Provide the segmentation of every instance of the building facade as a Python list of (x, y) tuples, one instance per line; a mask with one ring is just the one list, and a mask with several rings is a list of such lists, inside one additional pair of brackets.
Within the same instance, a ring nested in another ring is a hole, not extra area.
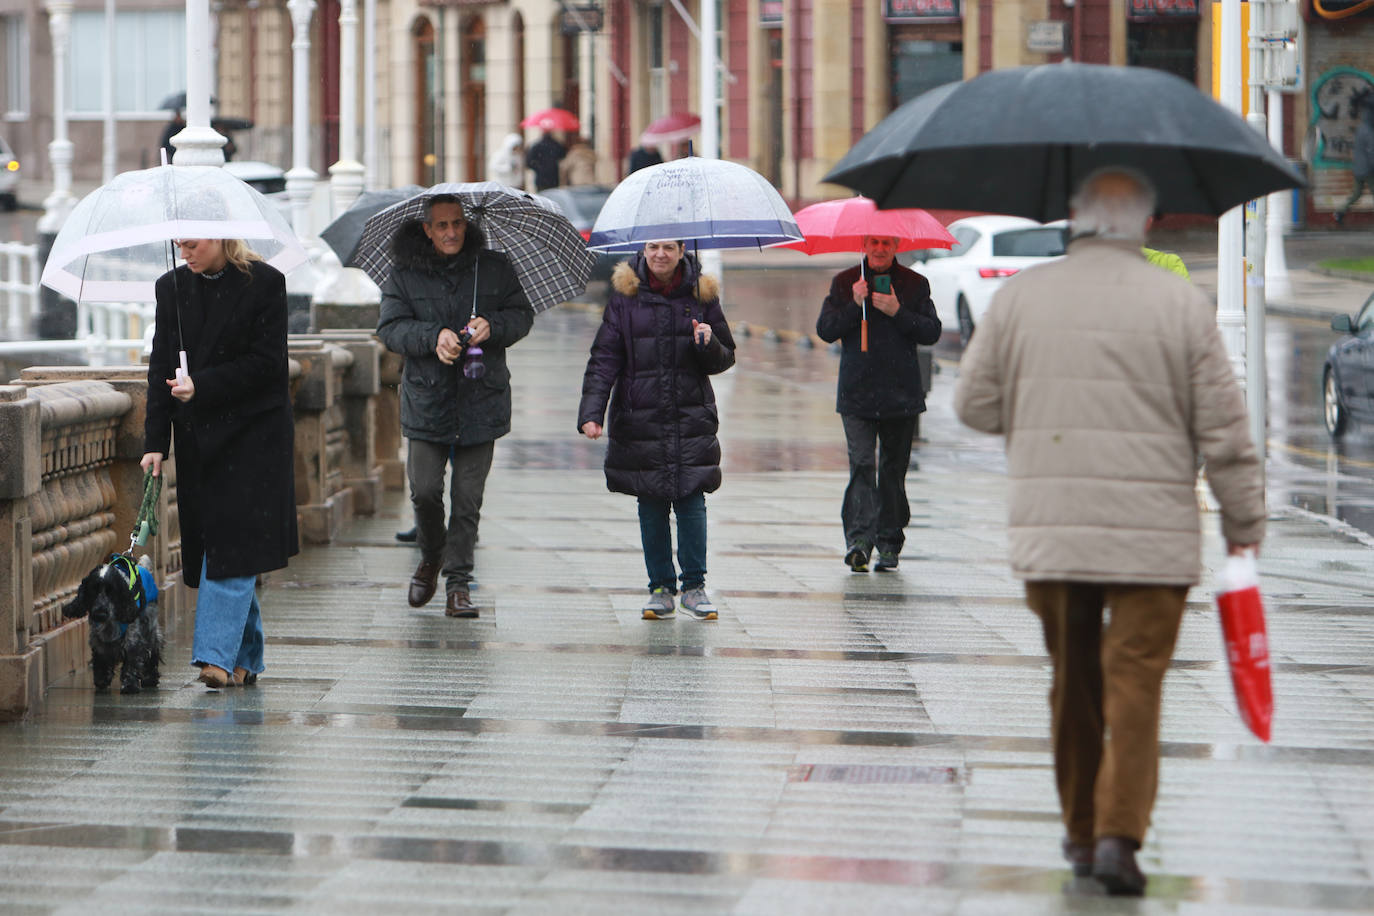
[[(703, 1), (716, 3), (718, 73), (707, 93), (717, 97), (719, 155), (754, 167), (798, 204), (842, 193), (819, 180), (864, 132), (905, 101), (937, 85), (997, 68), (1070, 60), (1161, 68), (1212, 91), (1218, 4), (1193, 0), (728, 0), (375, 0), (376, 41), (366, 47), (361, 24), (353, 77), (359, 81), (357, 131), (364, 129), (365, 62), (375, 65), (376, 156), (367, 165), (372, 186), (485, 179), (487, 158), (512, 131), (537, 139), (517, 126), (527, 114), (551, 106), (573, 111), (598, 155), (597, 179), (611, 184), (623, 177), (628, 154), (647, 123), (670, 113), (702, 111), (699, 26)], [(1354, 97), (1374, 84), (1374, 15), (1361, 0), (1303, 0), (1303, 82), (1284, 96), (1284, 152), (1307, 167), (1312, 183), (1302, 216), (1319, 221), (1349, 194)], [(217, 0), (212, 7), (217, 111), (256, 125), (234, 134), (238, 157), (291, 166), (292, 20), (284, 0)], [(117, 99), (118, 169), (152, 165), (167, 113), (156, 108), (161, 97), (184, 86), (184, 10), (173, 0), (140, 0), (118, 8)], [(0, 0), (0, 126), (32, 178), (48, 177), (47, 145), (52, 136), (52, 52), (49, 7), (67, 0)], [(73, 0), (68, 98), (78, 180), (100, 174), (103, 7), (99, 0)], [(317, 0), (310, 22), (310, 165), (322, 178), (338, 156), (341, 0)], [(1367, 197), (1354, 213), (1372, 209)]]

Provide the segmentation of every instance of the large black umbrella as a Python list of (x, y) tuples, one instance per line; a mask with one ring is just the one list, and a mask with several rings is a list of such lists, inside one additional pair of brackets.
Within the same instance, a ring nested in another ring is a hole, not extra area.
[(1103, 165), (1131, 166), (1151, 178), (1158, 190), (1158, 207), (1162, 212), (1220, 214), (1250, 199), (1304, 184), (1297, 172), (1245, 121), (1177, 76), (1148, 68), (1062, 63), (987, 72), (968, 81), (940, 86), (905, 103), (866, 134), (822, 180), (853, 188), (885, 208), (912, 207), (974, 210), (1017, 215), (1048, 221), (1068, 216), (1068, 198), (1080, 180)]
[(321, 239), (326, 242), (339, 258), (342, 264), (347, 265), (352, 261), (362, 236), (365, 223), (373, 215), (389, 207), (423, 193), (425, 189), (418, 185), (408, 185), (404, 187), (366, 191), (362, 192), (347, 209), (330, 223), (320, 234)]

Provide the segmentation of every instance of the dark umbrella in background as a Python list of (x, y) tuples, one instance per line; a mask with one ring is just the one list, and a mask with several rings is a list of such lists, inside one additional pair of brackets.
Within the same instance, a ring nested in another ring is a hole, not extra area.
[(1157, 188), (1159, 211), (1218, 215), (1248, 200), (1304, 184), (1295, 169), (1245, 121), (1177, 76), (1149, 68), (1061, 63), (990, 71), (968, 81), (937, 87), (907, 102), (868, 132), (822, 180), (855, 189), (884, 207), (915, 207), (972, 210), (1019, 215), (1046, 222), (1068, 216), (1068, 200), (1079, 181), (1101, 166), (1130, 166), (1149, 177)]
[(359, 195), (350, 207), (332, 221), (320, 234), (321, 239), (326, 242), (339, 258), (342, 264), (348, 265), (354, 258), (367, 220), (380, 211), (424, 193), (425, 189), (417, 184), (397, 188), (366, 191)]
[[(184, 110), (187, 104), (187, 95), (185, 91), (181, 91), (172, 94), (164, 98), (162, 102), (158, 105), (159, 110), (173, 110), (177, 111)], [(217, 104), (217, 98), (211, 95), (210, 104)]]

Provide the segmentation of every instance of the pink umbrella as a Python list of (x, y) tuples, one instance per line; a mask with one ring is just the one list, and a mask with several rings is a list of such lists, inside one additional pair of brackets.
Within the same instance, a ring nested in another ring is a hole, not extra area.
[(566, 110), (558, 108), (548, 108), (529, 115), (520, 122), (521, 128), (529, 128), (533, 127), (548, 131), (578, 131), (580, 127), (580, 122), (576, 115)]
[[(793, 215), (804, 237), (802, 241), (779, 246), (796, 249), (811, 254), (862, 251), (864, 236), (887, 236), (898, 238), (898, 251), (932, 248), (951, 248), (957, 241), (939, 221), (924, 210), (913, 208), (878, 210), (873, 200), (861, 196), (827, 201), (805, 207)], [(861, 351), (867, 352), (867, 326), (865, 301), (861, 329)]]
[(683, 112), (668, 115), (649, 124), (639, 138), (642, 145), (656, 145), (684, 140), (700, 132), (701, 118), (694, 114)]
[(899, 251), (933, 248), (950, 248), (957, 242), (940, 222), (925, 210), (914, 208), (879, 210), (871, 199), (858, 196), (844, 199), (826, 201), (808, 206), (793, 214), (804, 236), (804, 240), (777, 247), (793, 248), (811, 254), (862, 251), (862, 237), (870, 235), (897, 237)]

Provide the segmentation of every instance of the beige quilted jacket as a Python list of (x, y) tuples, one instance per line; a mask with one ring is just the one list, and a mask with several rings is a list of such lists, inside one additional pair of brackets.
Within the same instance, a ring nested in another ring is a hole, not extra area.
[(1210, 303), (1192, 284), (1145, 262), (1137, 245), (1085, 238), (1072, 242), (1067, 258), (1016, 274), (997, 293), (961, 361), (954, 406), (963, 422), (979, 430), (1005, 435), (1010, 480), (1009, 535), (1012, 569), (1020, 579), (1191, 585), (1201, 577), (1200, 524), (1195, 489), (1197, 453), (1206, 459), (1206, 475), (1222, 509), (1222, 534), (1233, 543), (1256, 543), (1264, 536), (1265, 510), (1262, 469), (1250, 437), (1242, 392), (1233, 377)]

